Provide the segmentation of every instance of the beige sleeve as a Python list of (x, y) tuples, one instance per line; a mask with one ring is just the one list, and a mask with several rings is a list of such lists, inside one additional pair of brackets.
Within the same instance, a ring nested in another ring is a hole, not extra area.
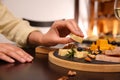
[(27, 42), (27, 38), (28, 36), (31, 32), (37, 30), (38, 31), (40, 31), (35, 28), (31, 27), (27, 21), (23, 21), (22, 19), (19, 19), (12, 15), (2, 3), (0, 1), (0, 33), (4, 35), (4, 36), (10, 40), (15, 42), (20, 46), (25, 46)]

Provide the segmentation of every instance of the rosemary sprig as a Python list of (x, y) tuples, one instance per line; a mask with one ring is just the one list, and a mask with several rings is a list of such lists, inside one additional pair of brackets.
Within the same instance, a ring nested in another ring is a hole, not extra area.
[(73, 58), (75, 53), (77, 52), (72, 48), (70, 49), (72, 50), (67, 52), (70, 53), (65, 55), (69, 58)]

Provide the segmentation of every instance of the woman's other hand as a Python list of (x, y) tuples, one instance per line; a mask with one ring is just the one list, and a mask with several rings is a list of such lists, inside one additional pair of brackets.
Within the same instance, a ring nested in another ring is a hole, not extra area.
[(6, 61), (7, 62), (14, 63), (16, 60), (22, 63), (29, 62), (31, 62), (33, 59), (33, 57), (20, 48), (14, 45), (7, 43), (0, 43), (0, 59)]

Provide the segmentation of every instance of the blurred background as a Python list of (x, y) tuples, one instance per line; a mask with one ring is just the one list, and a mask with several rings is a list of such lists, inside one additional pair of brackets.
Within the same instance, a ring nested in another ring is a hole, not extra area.
[(120, 21), (117, 19), (116, 18), (114, 14), (114, 0), (2, 0), (2, 1), (9, 9), (14, 15), (20, 18), (22, 18), (29, 21), (31, 26), (36, 27), (42, 31), (44, 33), (46, 33), (49, 29), (52, 23), (56, 20), (69, 19), (74, 18), (83, 32), (85, 36), (84, 38), (87, 39), (98, 39), (101, 35), (102, 37), (107, 35), (108, 36), (116, 37), (120, 35)]

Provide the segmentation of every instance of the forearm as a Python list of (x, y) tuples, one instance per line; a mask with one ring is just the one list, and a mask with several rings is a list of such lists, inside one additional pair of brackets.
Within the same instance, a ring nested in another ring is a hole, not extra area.
[(13, 14), (12, 16), (12, 14), (0, 1), (0, 33), (2, 34), (10, 40), (14, 41), (15, 42), (20, 46), (22, 47), (26, 46), (27, 40), (28, 35), (32, 32), (34, 31), (38, 31), (38, 30), (30, 26), (28, 22), (21, 19), (16, 18)]

